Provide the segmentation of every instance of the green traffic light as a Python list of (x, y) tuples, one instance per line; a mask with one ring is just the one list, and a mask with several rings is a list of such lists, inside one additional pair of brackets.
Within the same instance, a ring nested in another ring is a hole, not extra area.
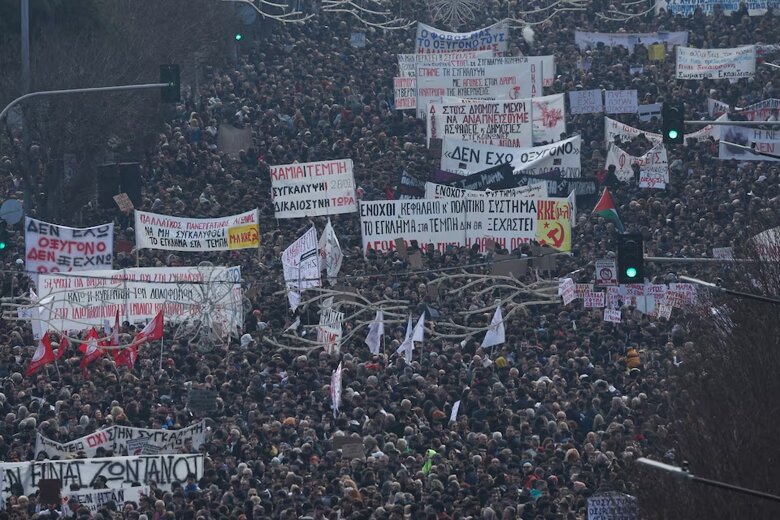
[(678, 137), (678, 133), (677, 131), (672, 129), (668, 131), (668, 137), (671, 139), (675, 139)]
[(635, 278), (637, 275), (637, 269), (633, 267), (628, 267), (625, 272), (626, 276), (629, 278)]
[(238, 41), (240, 41), (242, 38), (242, 34), (238, 33), (235, 36), (235, 40)]
[(6, 243), (4, 242), (0, 242), (0, 250), (2, 250), (6, 248)]

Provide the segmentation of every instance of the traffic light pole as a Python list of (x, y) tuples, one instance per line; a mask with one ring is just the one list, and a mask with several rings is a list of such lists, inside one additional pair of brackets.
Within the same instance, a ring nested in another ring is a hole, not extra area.
[(98, 87), (41, 91), (29, 93), (19, 97), (10, 102), (0, 113), (0, 122), (5, 117), (7, 113), (11, 108), (25, 100), (33, 98), (67, 94), (106, 92), (150, 89), (159, 88), (172, 87), (174, 83), (153, 83), (149, 84), (138, 84)]
[(691, 121), (687, 120), (683, 122), (686, 124), (702, 126), (712, 125), (717, 126), (780, 126), (780, 121)]

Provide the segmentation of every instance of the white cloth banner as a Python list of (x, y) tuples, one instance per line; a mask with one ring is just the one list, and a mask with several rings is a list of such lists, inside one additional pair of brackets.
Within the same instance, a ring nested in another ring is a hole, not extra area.
[[(401, 237), (408, 243), (413, 240), (417, 241), (421, 250), (427, 252), (431, 244), (435, 250), (443, 252), (447, 250), (447, 246), (468, 247), (478, 243), (482, 247), (491, 239), (502, 248), (513, 250), (536, 238), (537, 221), (542, 210), (549, 202), (556, 203), (559, 199), (524, 199), (465, 198), (428, 200), (360, 202), (361, 226), (364, 252), (372, 249), (382, 252), (395, 250), (395, 239)], [(569, 233), (570, 229), (564, 229), (563, 233)]]
[(366, 345), (368, 346), (371, 353), (377, 355), (380, 353), (380, 345), (381, 337), (385, 335), (384, 326), (383, 310), (378, 310), (374, 319), (369, 326), (368, 334), (365, 340)]
[(418, 21), (415, 46), (417, 54), (423, 54), (487, 50), (495, 52), (507, 52), (509, 40), (509, 25), (507, 21), (501, 21), (489, 26), (472, 32), (460, 33), (447, 32), (419, 22)]
[(485, 51), (475, 51), (453, 52), (429, 54), (398, 54), (399, 77), (415, 77), (417, 64), (429, 64), (445, 62), (464, 62), (472, 59), (490, 57), (494, 56), (494, 52), (487, 50)]
[(438, 101), (444, 96), (461, 98), (491, 100), (495, 99), (518, 100), (542, 94), (542, 68), (522, 58), (513, 58), (517, 62), (511, 64), (493, 63), (506, 58), (486, 58), (473, 61), (464, 66), (457, 66), (450, 63), (442, 63), (430, 65), (418, 65), (416, 81), (417, 87), (417, 101), (418, 117), (422, 119), (426, 116), (426, 108), (430, 102)]
[(505, 343), (505, 328), (500, 305), (496, 310), (492, 318), (488, 329), (480, 347), (485, 348)]
[(654, 103), (650, 104), (639, 105), (637, 108), (638, 117), (641, 122), (650, 122), (654, 116), (655, 117), (661, 120), (662, 107), (663, 107), (662, 103)]
[[(716, 5), (719, 5), (724, 14), (729, 14), (740, 9), (741, 0), (660, 0), (655, 3), (656, 15), (663, 9), (674, 16), (692, 16), (697, 9), (700, 9), (703, 15), (713, 15)], [(746, 2), (749, 16), (761, 16), (767, 13), (768, 8), (772, 8), (776, 13), (780, 7), (780, 3), (776, 0), (750, 0)]]
[(615, 165), (615, 175), (623, 182), (631, 182), (635, 176), (633, 166), (638, 164), (640, 173), (639, 186), (648, 188), (665, 189), (665, 185), (669, 182), (668, 159), (665, 147), (662, 143), (658, 143), (644, 155), (638, 157), (632, 156), (614, 144), (609, 144), (605, 169)]
[(284, 278), (288, 291), (288, 298), (292, 311), (296, 309), (300, 301), (300, 292), (306, 288), (317, 287), (321, 285), (319, 256), (319, 247), (316, 228), (312, 226), (308, 231), (289, 246), (282, 254), (282, 261)]
[(146, 212), (135, 210), (135, 228), (136, 248), (141, 249), (152, 249), (178, 251), (218, 251), (257, 248), (260, 242), (258, 209), (254, 209), (240, 214), (223, 217), (202, 219), (177, 217)]
[(80, 330), (91, 326), (102, 327), (105, 320), (113, 320), (118, 310), (121, 320), (136, 323), (152, 320), (161, 309), (166, 322), (179, 323), (202, 319), (207, 312), (213, 327), (219, 327), (224, 338), (235, 333), (243, 327), (243, 314), (240, 267), (170, 267), (165, 268), (132, 268), (115, 271), (91, 271), (70, 275), (42, 274), (38, 281), (39, 311), (41, 320), (54, 330)]
[(322, 346), (327, 353), (339, 353), (341, 344), (342, 332), (342, 324), (345, 317), (344, 313), (333, 309), (333, 296), (324, 300), (321, 308), (319, 325), (317, 331), (317, 343)]
[(357, 207), (352, 159), (337, 160), (290, 164), (270, 167), (275, 219), (297, 218), (357, 212)]
[(44, 273), (111, 269), (113, 258), (113, 238), (114, 227), (113, 223), (87, 228), (72, 228), (44, 222), (25, 216), (25, 268), (27, 272)]
[(601, 89), (591, 89), (593, 90), (575, 91), (569, 91), (570, 112), (572, 115), (596, 113), (602, 113), (604, 109)]
[[(736, 126), (721, 126), (722, 137), (720, 142), (718, 159), (725, 160), (750, 161), (780, 161), (780, 157), (772, 157), (755, 152), (780, 156), (780, 131)], [(749, 147), (753, 147), (753, 150), (729, 145), (728, 143)]]
[(685, 80), (700, 79), (729, 79), (750, 78), (754, 76), (756, 64), (755, 45), (723, 49), (700, 49), (677, 46), (676, 73), (676, 78)]
[(581, 136), (576, 136), (553, 144), (527, 148), (511, 148), (471, 142), (445, 137), (442, 146), (441, 170), (455, 173), (470, 172), (475, 173), (505, 163), (511, 164), (516, 174), (537, 175), (559, 173), (564, 178), (581, 178)]
[(65, 512), (68, 502), (72, 499), (78, 501), (80, 505), (88, 509), (90, 513), (95, 513), (109, 502), (114, 502), (118, 511), (123, 511), (124, 504), (132, 502), (138, 505), (142, 496), (149, 496), (150, 492), (149, 486), (124, 487), (115, 489), (104, 489), (92, 491), (71, 491), (66, 488), (61, 489), (62, 507)]
[(60, 443), (49, 439), (37, 432), (35, 452), (36, 460), (43, 453), (46, 458), (72, 458), (82, 451), (87, 458), (95, 457), (99, 448), (113, 451), (116, 456), (137, 455), (142, 453), (131, 453), (128, 449), (128, 443), (135, 439), (139, 439), (158, 448), (158, 453), (165, 454), (178, 453), (184, 446), (186, 440), (192, 440), (192, 449), (198, 449), (206, 440), (207, 433), (205, 419), (193, 425), (177, 430), (149, 429), (115, 425), (66, 443)]
[(642, 33), (601, 33), (595, 32), (575, 31), (575, 43), (581, 50), (585, 50), (589, 48), (595, 48), (600, 43), (608, 47), (615, 47), (619, 46), (627, 48), (632, 54), (635, 46), (641, 44), (647, 47), (650, 45), (660, 43), (666, 43), (671, 46), (680, 45), (686, 46), (688, 42), (688, 31), (672, 32)]
[(321, 259), (321, 270), (326, 271), (330, 284), (335, 284), (337, 276), (341, 268), (343, 261), (343, 253), (331, 222), (329, 218), (319, 242), (319, 248)]
[(775, 98), (771, 98), (748, 106), (740, 110), (739, 109), (739, 114), (744, 116), (751, 121), (776, 121), (780, 119), (780, 99)]
[(416, 95), (417, 89), (415, 77), (393, 77), (394, 87), (394, 102), (396, 110), (417, 109), (417, 99)]
[(432, 103), (428, 105), (426, 121), (428, 139), (440, 139), (446, 136), (488, 144), (526, 148), (532, 146), (533, 136), (533, 128), (531, 116), (532, 104), (530, 99), (508, 101), (480, 101), (472, 103), (458, 103), (454, 104)]
[(638, 105), (637, 90), (609, 90), (605, 92), (605, 110), (607, 114), (630, 113), (638, 113)]
[(342, 397), (342, 363), (340, 362), (337, 368), (332, 373), (330, 389), (332, 403), (332, 407), (334, 418), (338, 417), (337, 416)]
[(162, 455), (116, 457), (7, 463), (0, 463), (0, 471), (4, 472), (3, 498), (7, 498), (11, 493), (12, 486), (19, 485), (26, 496), (38, 492), (39, 480), (52, 478), (60, 480), (62, 490), (68, 490), (72, 484), (78, 485), (81, 491), (95, 491), (96, 478), (103, 477), (106, 481), (106, 486), (111, 489), (126, 488), (130, 487), (135, 483), (147, 483), (153, 480), (159, 489), (170, 492), (173, 482), (184, 484), (189, 474), (194, 474), (198, 480), (204, 476), (204, 454), (167, 454)]
[(480, 191), (461, 188), (428, 182), (425, 183), (425, 199), (460, 198), (548, 198), (547, 183), (542, 183), (501, 190), (489, 191)]
[(547, 143), (553, 143), (561, 140), (561, 135), (566, 134), (565, 101), (564, 93), (545, 96), (539, 96), (532, 99), (533, 142), (536, 144)]
[[(635, 138), (642, 134), (653, 144), (663, 143), (663, 137), (659, 134), (642, 130), (620, 122), (605, 116), (605, 139), (607, 143), (613, 143), (616, 136), (620, 138), (622, 142), (630, 142)], [(708, 141), (709, 139), (720, 140), (720, 125), (707, 125), (699, 130), (689, 134), (685, 134), (685, 146), (688, 139), (694, 139), (698, 142)], [(720, 121), (727, 119), (727, 115), (725, 114), (715, 120)]]
[(708, 113), (710, 117), (719, 117), (720, 115), (729, 113), (730, 109), (729, 105), (720, 101), (708, 97), (707, 101), (708, 109)]

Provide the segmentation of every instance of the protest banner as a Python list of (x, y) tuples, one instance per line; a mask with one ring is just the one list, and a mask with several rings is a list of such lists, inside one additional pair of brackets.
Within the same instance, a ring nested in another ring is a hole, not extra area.
[(135, 236), (137, 249), (153, 249), (175, 251), (219, 251), (258, 248), (260, 241), (258, 209), (254, 209), (240, 214), (222, 217), (201, 219), (170, 216), (135, 210)]
[(342, 336), (342, 324), (345, 318), (345, 313), (333, 309), (333, 296), (324, 300), (321, 308), (319, 325), (317, 329), (317, 343), (322, 346), (327, 353), (334, 353), (338, 354), (340, 351), (340, 344)]
[[(571, 250), (571, 224), (574, 217), (571, 207), (567, 199), (540, 199), (537, 206), (536, 240), (542, 248), (547, 247), (562, 252), (567, 252)], [(541, 259), (546, 265), (545, 269), (554, 269), (554, 259), (545, 253), (541, 253)], [(534, 260), (534, 265), (537, 265), (538, 260)]]
[(307, 232), (286, 248), (282, 255), (282, 261), (284, 278), (288, 291), (288, 300), (293, 311), (297, 308), (300, 298), (300, 292), (306, 288), (317, 287), (321, 285), (320, 275), (319, 252), (319, 245), (316, 228), (312, 226)]
[(538, 184), (516, 188), (492, 191), (483, 191), (471, 190), (440, 184), (429, 182), (425, 182), (425, 199), (460, 198), (548, 198), (546, 184)]
[(632, 156), (611, 142), (608, 147), (605, 170), (614, 165), (617, 178), (623, 182), (632, 182), (635, 177), (634, 167), (639, 166), (639, 177), (638, 181), (639, 187), (663, 189), (669, 181), (668, 158), (665, 146), (661, 143), (657, 144), (645, 154), (638, 157)]
[(584, 308), (601, 308), (605, 307), (605, 293), (602, 291), (586, 291), (583, 296), (583, 304)]
[[(719, 6), (723, 13), (727, 15), (739, 10), (742, 2), (739, 0), (659, 0), (655, 5), (656, 15), (663, 9), (673, 16), (692, 16), (697, 9), (701, 10), (702, 14), (706, 16), (714, 14), (716, 6)], [(745, 2), (749, 16), (761, 16), (765, 14), (770, 7), (776, 12), (779, 6), (776, 0), (750, 0)]]
[[(360, 208), (362, 237), (364, 250), (389, 251), (395, 249), (395, 238), (402, 237), (407, 243), (417, 241), (421, 250), (426, 253), (430, 248), (443, 252), (452, 247), (470, 246), (477, 244), (482, 248), (491, 239), (502, 248), (513, 250), (537, 238), (536, 227), (537, 220), (558, 216), (554, 214), (556, 199), (483, 199), (466, 198), (410, 201), (383, 201), (361, 202)], [(568, 219), (560, 232), (567, 234), (571, 232)], [(556, 240), (566, 239), (566, 235), (556, 235)]]
[(559, 287), (558, 292), (562, 297), (564, 305), (567, 305), (576, 299), (577, 297), (575, 290), (575, 284), (571, 278), (566, 278), (559, 280)]
[(217, 399), (218, 395), (216, 390), (210, 389), (206, 389), (190, 388), (187, 395), (187, 409), (195, 413), (211, 413), (217, 411)]
[(425, 192), (425, 182), (419, 180), (410, 174), (405, 170), (403, 170), (396, 188), (395, 197), (396, 200), (404, 200), (424, 198)]
[(399, 69), (399, 77), (415, 77), (417, 64), (429, 64), (445, 62), (464, 62), (475, 58), (492, 57), (495, 53), (489, 50), (483, 51), (474, 51), (452, 52), (429, 54), (397, 54)]
[(105, 506), (110, 502), (114, 503), (118, 511), (123, 511), (124, 503), (133, 503), (138, 505), (142, 496), (149, 496), (150, 492), (149, 486), (126, 487), (114, 489), (104, 489), (92, 491), (74, 490), (63, 489), (61, 497), (63, 512), (70, 500), (75, 500), (92, 514), (96, 513), (100, 508)]
[(452, 97), (489, 100), (498, 99), (519, 100), (542, 94), (542, 74), (541, 67), (517, 57), (515, 64), (492, 64), (503, 58), (479, 58), (462, 66), (451, 63), (441, 63), (426, 65), (418, 64), (416, 73), (418, 118), (426, 118), (426, 108), (430, 102), (439, 101), (443, 96)]
[(224, 153), (232, 160), (239, 160), (241, 150), (245, 151), (252, 147), (252, 129), (249, 125), (242, 128), (238, 128), (226, 123), (219, 124), (217, 139), (217, 146), (220, 151)]
[(609, 322), (616, 323), (620, 323), (622, 320), (622, 314), (620, 310), (609, 308), (609, 304), (604, 310), (603, 320)]
[(602, 95), (600, 88), (591, 90), (577, 91), (569, 91), (569, 97), (570, 111), (571, 115), (598, 113), (602, 113), (604, 109)]
[(416, 78), (412, 77), (393, 77), (394, 87), (394, 102), (396, 110), (417, 109), (417, 98), (416, 94), (417, 90), (416, 83)]
[(427, 108), (426, 128), (428, 141), (448, 136), (492, 145), (519, 147), (532, 147), (533, 129), (531, 115), (532, 104), (529, 98), (522, 100), (498, 101), (480, 101), (472, 103), (445, 104), (438, 102), (429, 104)]
[(96, 456), (98, 449), (111, 450), (114, 454), (123, 456), (133, 453), (129, 448), (129, 443), (138, 440), (157, 447), (162, 454), (169, 454), (176, 453), (184, 447), (185, 441), (191, 440), (194, 449), (198, 449), (206, 441), (207, 433), (205, 420), (190, 426), (176, 430), (150, 429), (116, 425), (98, 431), (66, 443), (59, 443), (44, 437), (39, 431), (36, 438), (35, 453), (36, 459), (42, 454), (47, 458), (56, 458), (66, 459), (76, 457), (81, 451), (88, 458)]
[(127, 193), (120, 193), (113, 196), (113, 199), (117, 205), (120, 210), (126, 213), (133, 210), (134, 206), (132, 202)]
[(27, 272), (42, 273), (67, 272), (91, 270), (111, 269), (113, 258), (113, 223), (87, 228), (72, 228), (49, 223), (25, 216), (25, 268)]
[(708, 111), (709, 117), (717, 117), (721, 115), (729, 113), (730, 109), (729, 105), (720, 101), (711, 98), (707, 98)]
[[(780, 131), (738, 126), (721, 126), (721, 140), (719, 144), (719, 150), (718, 159), (725, 160), (750, 161), (780, 161), (780, 157), (773, 157), (769, 155), (780, 155)], [(729, 142), (740, 146), (730, 146)], [(742, 147), (753, 148), (751, 150)]]
[(767, 121), (773, 118), (776, 120), (780, 120), (780, 99), (775, 98), (771, 98), (754, 104), (752, 104), (738, 111), (740, 115), (745, 117), (751, 121)]
[(728, 260), (733, 260), (734, 258), (733, 251), (733, 247), (717, 247), (719, 248), (712, 247), (712, 254), (713, 258)]
[(615, 137), (619, 137), (622, 142), (628, 142), (642, 134), (652, 143), (660, 143), (664, 140), (660, 134), (644, 131), (621, 122), (604, 116), (605, 126), (605, 141), (608, 143), (614, 143)]
[(342, 450), (342, 458), (349, 460), (356, 458), (365, 459), (365, 451), (362, 438), (355, 438), (343, 436), (336, 436), (331, 439), (332, 446), (334, 450)]
[(597, 259), (595, 262), (595, 284), (602, 287), (611, 286), (618, 286), (616, 262), (614, 259)]
[(625, 494), (617, 492), (600, 492), (592, 496), (587, 499), (587, 516), (588, 520), (637, 520), (639, 511), (635, 497)]
[(270, 171), (275, 219), (297, 218), (357, 212), (352, 159), (337, 160), (290, 164), (270, 167)]
[(3, 498), (8, 498), (13, 487), (20, 486), (26, 496), (36, 492), (41, 479), (55, 478), (60, 481), (61, 489), (66, 490), (72, 485), (78, 485), (80, 491), (94, 491), (99, 478), (104, 479), (108, 489), (129, 488), (135, 483), (146, 483), (154, 481), (159, 489), (170, 492), (173, 482), (184, 484), (189, 474), (194, 474), (197, 480), (202, 478), (204, 473), (204, 454), (166, 454), (164, 455), (116, 457), (85, 459), (36, 461), (12, 463), (4, 462), (0, 463), (0, 471), (4, 472)]
[(679, 45), (686, 46), (688, 42), (688, 31), (670, 32), (642, 33), (604, 33), (580, 31), (578, 29), (575, 33), (575, 44), (583, 51), (589, 48), (596, 48), (600, 43), (607, 47), (624, 47), (628, 49), (630, 53), (634, 53), (634, 47), (641, 44), (647, 47), (653, 44), (661, 43), (665, 43), (671, 46)]
[(555, 172), (539, 175), (529, 175), (523, 174), (515, 175), (515, 179), (519, 186), (524, 186), (542, 183), (547, 185), (547, 192), (549, 197), (566, 197), (574, 191), (576, 198), (582, 198), (587, 197), (594, 198), (598, 194), (596, 184), (594, 180), (582, 179), (571, 179), (563, 178)]
[(366, 45), (366, 36), (365, 32), (351, 32), (350, 43), (353, 48), (364, 48)]
[(654, 117), (660, 120), (663, 104), (661, 103), (654, 103), (650, 104), (639, 105), (637, 108), (638, 117), (641, 122), (649, 122)]
[(470, 190), (483, 191), (487, 189), (496, 190), (512, 188), (518, 186), (514, 177), (511, 165), (503, 164), (498, 165), (467, 176), (456, 176), (446, 182), (447, 185)]
[(422, 23), (418, 22), (416, 36), (416, 54), (424, 54), (487, 50), (495, 52), (507, 52), (509, 40), (509, 23), (504, 20), (487, 27), (471, 32), (459, 33), (447, 32)]
[(609, 114), (624, 113), (638, 113), (638, 107), (637, 90), (609, 90), (605, 92), (605, 112)]
[(594, 289), (594, 284), (587, 284), (577, 283), (574, 285), (575, 293), (577, 298), (583, 299), (586, 292), (592, 292)]
[(581, 176), (581, 163), (580, 158), (581, 136), (574, 137), (548, 145), (528, 148), (511, 148), (471, 142), (447, 137), (443, 139), (442, 153), (440, 169), (454, 173), (479, 171), (500, 164), (509, 164), (515, 174), (539, 175), (556, 172), (565, 178), (577, 178)]
[(677, 46), (676, 75), (677, 79), (691, 80), (696, 79), (727, 79), (752, 78), (755, 74), (756, 59), (755, 54), (755, 45), (723, 49), (700, 49)]
[(133, 268), (114, 271), (91, 271), (75, 274), (52, 274), (40, 275), (38, 285), (40, 319), (52, 329), (63, 331), (83, 329), (92, 326), (103, 327), (105, 320), (113, 320), (118, 310), (121, 320), (135, 324), (153, 319), (161, 309), (167, 322), (174, 323), (203, 319), (203, 312), (208, 312), (214, 328), (225, 337), (235, 333), (243, 327), (241, 272), (239, 267), (205, 267)]
[(776, 227), (768, 229), (757, 234), (750, 239), (750, 243), (755, 247), (761, 260), (768, 261), (780, 261), (780, 227)]

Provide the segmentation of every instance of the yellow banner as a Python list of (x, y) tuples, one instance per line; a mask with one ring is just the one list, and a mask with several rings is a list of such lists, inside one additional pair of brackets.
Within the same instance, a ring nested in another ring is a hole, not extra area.
[(247, 224), (249, 225), (235, 226), (228, 229), (228, 249), (240, 249), (245, 248), (258, 247), (260, 243), (259, 224)]
[(559, 251), (566, 252), (571, 251), (571, 209), (566, 199), (557, 200), (545, 199), (537, 201), (536, 241), (541, 245), (551, 247)]
[(653, 44), (648, 47), (648, 56), (651, 61), (664, 61), (666, 56), (666, 49), (665, 44), (661, 43), (656, 43), (658, 44)]

